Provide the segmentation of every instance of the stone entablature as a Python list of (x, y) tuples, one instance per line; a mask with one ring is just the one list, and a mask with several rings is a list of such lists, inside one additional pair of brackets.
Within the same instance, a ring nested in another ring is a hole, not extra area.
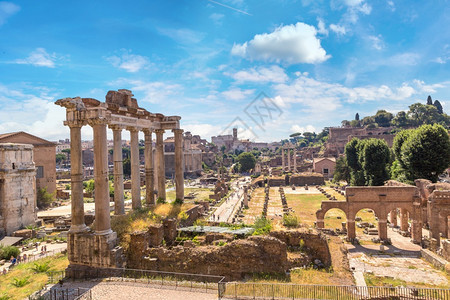
[(350, 187), (346, 188), (346, 201), (322, 201), (321, 208), (316, 213), (316, 223), (318, 228), (324, 228), (324, 220), (326, 212), (334, 207), (340, 209), (346, 214), (347, 220), (347, 230), (349, 239), (353, 239), (356, 237), (355, 224), (355, 215), (362, 209), (372, 209), (378, 219), (378, 229), (380, 240), (387, 240), (387, 218), (389, 213), (396, 215), (397, 209), (400, 209), (401, 213), (402, 230), (408, 230), (408, 212), (412, 222), (412, 227), (411, 232), (412, 238), (415, 243), (420, 243), (422, 238), (421, 203), (418, 188), (414, 186), (378, 186), (376, 187)]
[(29, 225), (34, 225), (36, 218), (36, 172), (35, 165), (33, 161), (33, 145), (5, 143), (0, 145), (0, 237), (6, 235), (10, 235), (15, 231)]

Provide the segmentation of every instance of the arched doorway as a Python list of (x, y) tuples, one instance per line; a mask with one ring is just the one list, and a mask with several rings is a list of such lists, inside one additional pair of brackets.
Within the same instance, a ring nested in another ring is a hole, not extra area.
[(355, 215), (356, 235), (361, 241), (371, 241), (375, 237), (380, 238), (379, 225), (378, 218), (373, 210), (369, 208), (362, 208), (357, 211)]
[(347, 229), (346, 225), (347, 223), (347, 218), (346, 213), (342, 210), (338, 208), (331, 208), (325, 213), (324, 218), (324, 228), (334, 230), (336, 233), (341, 234), (339, 233), (345, 234), (347, 233)]

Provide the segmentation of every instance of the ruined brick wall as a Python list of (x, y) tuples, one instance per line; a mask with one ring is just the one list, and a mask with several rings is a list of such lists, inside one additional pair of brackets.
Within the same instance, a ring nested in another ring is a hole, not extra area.
[[(271, 273), (283, 273), (288, 269), (287, 247), (285, 243), (276, 238), (268, 236), (253, 236), (243, 240), (237, 240), (230, 242), (223, 246), (207, 246), (187, 247), (177, 246), (170, 249), (164, 247), (148, 248), (142, 252), (142, 239), (133, 239), (128, 256), (127, 267), (130, 268), (156, 270), (174, 272), (195, 273), (226, 276), (230, 280), (235, 280), (240, 279), (247, 274), (264, 272)], [(139, 242), (135, 247), (133, 240)]]
[(283, 242), (288, 246), (299, 247), (301, 239), (303, 241), (305, 246), (310, 254), (315, 258), (319, 259), (327, 266), (331, 266), (331, 257), (327, 241), (326, 236), (315, 230), (299, 229), (301, 230), (278, 231), (274, 231), (269, 234), (274, 237), (275, 237)]
[(294, 175), (290, 177), (290, 185), (301, 186), (302, 186), (309, 185), (307, 186), (316, 185), (323, 185), (324, 183), (324, 178), (322, 174), (314, 173), (303, 173), (298, 175)]

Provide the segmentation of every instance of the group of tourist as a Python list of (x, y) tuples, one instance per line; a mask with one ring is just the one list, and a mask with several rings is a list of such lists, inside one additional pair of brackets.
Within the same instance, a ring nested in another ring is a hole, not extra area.
[[(0, 270), (0, 275), (4, 275), (12, 268), (16, 265), (22, 262), (26, 262), (32, 258), (25, 253), (22, 255), (18, 255), (17, 258), (13, 256), (11, 256), (10, 261), (9, 259), (10, 265), (8, 268), (4, 267), (4, 268)], [(47, 247), (45, 244), (43, 247), (42, 245), (40, 250), (41, 250), (40, 254), (43, 255), (46, 253), (47, 253)], [(35, 246), (36, 251), (39, 251), (39, 246), (37, 242)], [(21, 250), (24, 251), (24, 248)]]

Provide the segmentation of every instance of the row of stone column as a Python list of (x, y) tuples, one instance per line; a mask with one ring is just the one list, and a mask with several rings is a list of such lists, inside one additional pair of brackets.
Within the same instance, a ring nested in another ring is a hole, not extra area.
[[(285, 148), (283, 147), (281, 152), (282, 160), (282, 170), (290, 172), (291, 171), (296, 172), (297, 170), (296, 152), (296, 148), (293, 148), (293, 168), (290, 166), (292, 166), (291, 161), (291, 154), (290, 152), (291, 148)], [(286, 166), (286, 162), (285, 155), (287, 155), (287, 164)], [(286, 151), (287, 149), (287, 153), (285, 153)]]
[[(107, 234), (111, 232), (110, 219), (108, 168), (107, 130), (107, 119), (92, 119), (87, 122), (93, 129), (94, 151), (95, 212), (95, 227), (96, 234)], [(87, 230), (84, 219), (83, 182), (83, 173), (81, 139), (81, 129), (83, 125), (78, 122), (70, 123), (71, 150), (72, 216), (71, 232), (79, 232)], [(124, 127), (117, 125), (109, 125), (113, 132), (114, 190), (114, 210), (116, 215), (125, 214), (124, 207), (123, 167), (121, 134)], [(125, 128), (130, 131), (131, 161), (131, 183), (132, 209), (141, 208), (140, 170), (138, 128)], [(152, 137), (152, 129), (143, 129), (145, 136), (145, 148), (144, 152), (145, 160), (146, 194), (146, 205), (151, 206), (155, 204)], [(166, 200), (165, 179), (165, 170), (163, 136), (165, 129), (155, 129), (156, 141), (155, 162), (156, 166), (158, 198)], [(183, 129), (173, 129), (175, 137), (175, 169), (176, 199), (184, 200), (183, 156), (182, 135)]]

